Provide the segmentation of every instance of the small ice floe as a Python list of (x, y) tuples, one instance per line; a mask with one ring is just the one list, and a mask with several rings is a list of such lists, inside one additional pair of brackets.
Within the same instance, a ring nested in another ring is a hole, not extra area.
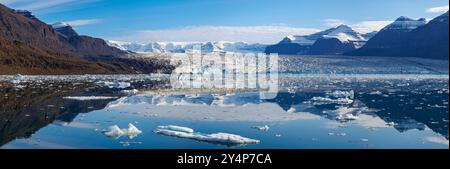
[(363, 142), (368, 142), (369, 140), (370, 139), (366, 139), (364, 138), (360, 140)]
[(277, 137), (281, 137), (283, 135), (279, 134), (274, 135)]
[(265, 126), (253, 126), (250, 128), (258, 129), (256, 130), (263, 131), (268, 131), (270, 127), (267, 125), (263, 125)]
[(63, 99), (74, 100), (82, 101), (91, 100), (102, 100), (117, 99), (117, 97), (103, 96), (70, 96), (66, 97), (63, 97)]
[(337, 133), (336, 136), (346, 136), (348, 134), (344, 133)]
[(312, 101), (313, 105), (318, 105), (335, 104), (350, 104), (354, 102), (354, 100), (349, 98), (339, 98), (335, 99), (323, 97), (314, 97), (309, 101)]
[(166, 129), (176, 131), (188, 133), (194, 133), (194, 130), (190, 128), (186, 127), (179, 126), (173, 125), (170, 125), (166, 126), (158, 126), (158, 129)]
[(350, 98), (354, 98), (354, 92), (353, 90), (347, 91), (340, 91), (338, 90), (336, 91), (325, 93), (329, 96), (331, 96), (339, 98), (346, 98), (344, 97)]
[(394, 126), (396, 124), (393, 122), (389, 122), (385, 124), (388, 126)]
[(140, 130), (135, 126), (133, 124), (129, 123), (127, 129), (123, 128), (125, 129), (118, 128), (120, 127), (116, 125), (110, 126), (108, 130), (102, 133), (109, 137), (111, 137), (117, 139), (123, 136), (127, 136), (131, 139), (138, 136), (138, 135), (142, 133), (142, 131)]
[(102, 87), (115, 88), (122, 89), (127, 88), (131, 86), (131, 84), (127, 82), (120, 82), (116, 81), (112, 82), (104, 81), (98, 81), (100, 82), (96, 82), (95, 84)]
[(122, 90), (121, 92), (125, 94), (130, 95), (136, 94), (140, 91), (136, 89), (131, 89), (133, 90)]
[(369, 93), (371, 95), (382, 95), (382, 92), (378, 91), (374, 91)]
[(122, 141), (119, 143), (123, 145), (122, 146), (126, 147), (132, 145), (138, 144), (142, 144), (142, 142), (134, 142), (126, 141)]
[(232, 146), (236, 145), (257, 144), (261, 142), (258, 140), (248, 138), (233, 134), (225, 133), (220, 133), (206, 134), (195, 132), (193, 129), (185, 127), (172, 125), (168, 125), (170, 126), (158, 126), (154, 131), (155, 133), (164, 135), (168, 136), (172, 136), (182, 138), (192, 139), (194, 140), (213, 143), (227, 145)]

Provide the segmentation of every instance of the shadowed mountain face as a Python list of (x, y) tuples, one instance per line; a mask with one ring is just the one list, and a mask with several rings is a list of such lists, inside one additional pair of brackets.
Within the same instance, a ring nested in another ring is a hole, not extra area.
[(173, 68), (168, 61), (144, 60), (139, 60), (120, 58), (128, 53), (109, 46), (104, 40), (87, 36), (79, 36), (69, 25), (55, 28), (39, 20), (28, 11), (14, 10), (10, 9), (5, 6), (0, 4), (0, 74), (85, 74), (146, 73), (152, 73), (161, 71), (162, 69), (170, 72)]
[(356, 49), (355, 45), (352, 43), (346, 43), (342, 42), (335, 38), (331, 38), (329, 39), (320, 39), (315, 42), (311, 48), (309, 52), (309, 54), (314, 55), (335, 55), (344, 53)]
[[(370, 40), (368, 41), (366, 45), (359, 49), (348, 53), (347, 55), (366, 56), (384, 56), (407, 57), (417, 57), (448, 60), (449, 58), (449, 29), (448, 12), (440, 16), (425, 24), (423, 19), (415, 21), (401, 16), (397, 21), (392, 24), (387, 26)], [(417, 24), (422, 23), (424, 24)]]

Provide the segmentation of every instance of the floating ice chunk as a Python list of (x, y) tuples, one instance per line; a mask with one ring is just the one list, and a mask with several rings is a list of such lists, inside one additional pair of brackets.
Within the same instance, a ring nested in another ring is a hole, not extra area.
[(368, 139), (361, 139), (362, 142), (368, 142), (370, 140)]
[(170, 125), (168, 126), (158, 126), (156, 130), (153, 132), (164, 135), (177, 137), (191, 139), (201, 141), (214, 143), (228, 145), (238, 145), (253, 144), (257, 144), (261, 141), (257, 140), (248, 138), (233, 134), (225, 133), (219, 133), (207, 134), (197, 133), (192, 129), (185, 127)]
[(186, 127), (179, 126), (173, 125), (170, 125), (166, 126), (158, 126), (159, 129), (166, 129), (176, 131), (188, 133), (193, 133), (194, 131), (193, 129)]
[(130, 95), (135, 94), (139, 92), (139, 90), (135, 89), (131, 89), (133, 90), (123, 90), (121, 91), (122, 93)]
[(372, 91), (374, 92), (370, 92), (369, 94), (374, 95), (382, 95), (382, 92), (378, 91)]
[(117, 99), (117, 97), (103, 96), (69, 96), (67, 97), (63, 97), (63, 99), (74, 100), (84, 101), (89, 100), (102, 100)]
[(286, 111), (289, 113), (295, 113), (297, 110), (295, 108), (292, 107)]
[(354, 100), (353, 100), (349, 98), (339, 98), (335, 99), (323, 97), (314, 97), (310, 100), (313, 102), (313, 105), (317, 105), (334, 104), (349, 104), (353, 103)]
[(105, 135), (109, 137), (116, 138), (116, 139), (121, 137), (123, 136), (127, 136), (131, 139), (138, 136), (138, 135), (142, 133), (137, 127), (130, 123), (129, 123), (127, 129), (123, 129), (119, 128), (120, 127), (116, 125), (110, 126), (108, 130), (104, 132)]
[(358, 117), (352, 114), (345, 114), (344, 117), (345, 120), (357, 120), (358, 118)]
[(233, 134), (225, 133), (213, 133), (215, 134), (210, 134), (205, 137), (204, 141), (208, 141), (225, 143), (238, 144), (256, 144), (260, 142), (259, 140), (252, 139), (248, 138)]
[(123, 130), (118, 127), (117, 125), (112, 125), (114, 126), (110, 126), (106, 132), (104, 132), (105, 135), (109, 137), (118, 138), (124, 135), (125, 134)]
[(118, 82), (116, 81), (112, 82), (104, 81), (100, 81), (95, 83), (96, 85), (104, 87), (105, 86), (111, 88), (115, 88), (122, 89), (127, 88), (131, 86), (131, 84), (127, 82)]
[(265, 126), (253, 126), (252, 128), (256, 129), (260, 131), (268, 131), (269, 130), (269, 126), (267, 125), (263, 125)]
[(354, 98), (354, 92), (353, 90), (347, 91), (342, 91), (336, 90), (338, 91), (334, 91), (326, 94), (329, 96), (331, 96), (339, 98)]

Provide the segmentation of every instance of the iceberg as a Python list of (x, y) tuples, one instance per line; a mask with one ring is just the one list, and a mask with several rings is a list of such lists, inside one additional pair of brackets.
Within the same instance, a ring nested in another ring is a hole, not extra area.
[(130, 123), (129, 123), (127, 129), (122, 129), (118, 126), (116, 125), (110, 126), (108, 130), (102, 133), (109, 137), (117, 139), (123, 136), (127, 136), (131, 139), (138, 136), (138, 135), (142, 133), (142, 131), (137, 128), (137, 127)]
[(199, 133), (190, 128), (178, 126), (170, 125), (168, 126), (158, 126), (156, 130), (154, 130), (155, 133), (164, 135), (168, 136), (172, 136), (182, 138), (192, 139), (194, 140), (206, 142), (231, 146), (240, 145), (253, 144), (257, 144), (261, 141), (253, 139), (244, 137), (243, 137), (239, 135), (224, 133), (218, 132), (220, 133), (207, 134)]
[(267, 125), (263, 125), (265, 126), (253, 126), (252, 128), (256, 129), (260, 131), (268, 131), (270, 127)]

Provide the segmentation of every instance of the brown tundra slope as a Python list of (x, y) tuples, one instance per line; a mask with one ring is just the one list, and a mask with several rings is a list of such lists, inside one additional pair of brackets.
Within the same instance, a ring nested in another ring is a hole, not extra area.
[(108, 46), (104, 40), (87, 36), (79, 36), (76, 32), (71, 36), (67, 36), (57, 31), (50, 26), (36, 18), (27, 11), (17, 11), (0, 4), (0, 75), (21, 73), (22, 74), (97, 74), (140, 73), (169, 72), (174, 68), (168, 64), (168, 61), (144, 60), (129, 59), (124, 57), (127, 53), (116, 48)]

